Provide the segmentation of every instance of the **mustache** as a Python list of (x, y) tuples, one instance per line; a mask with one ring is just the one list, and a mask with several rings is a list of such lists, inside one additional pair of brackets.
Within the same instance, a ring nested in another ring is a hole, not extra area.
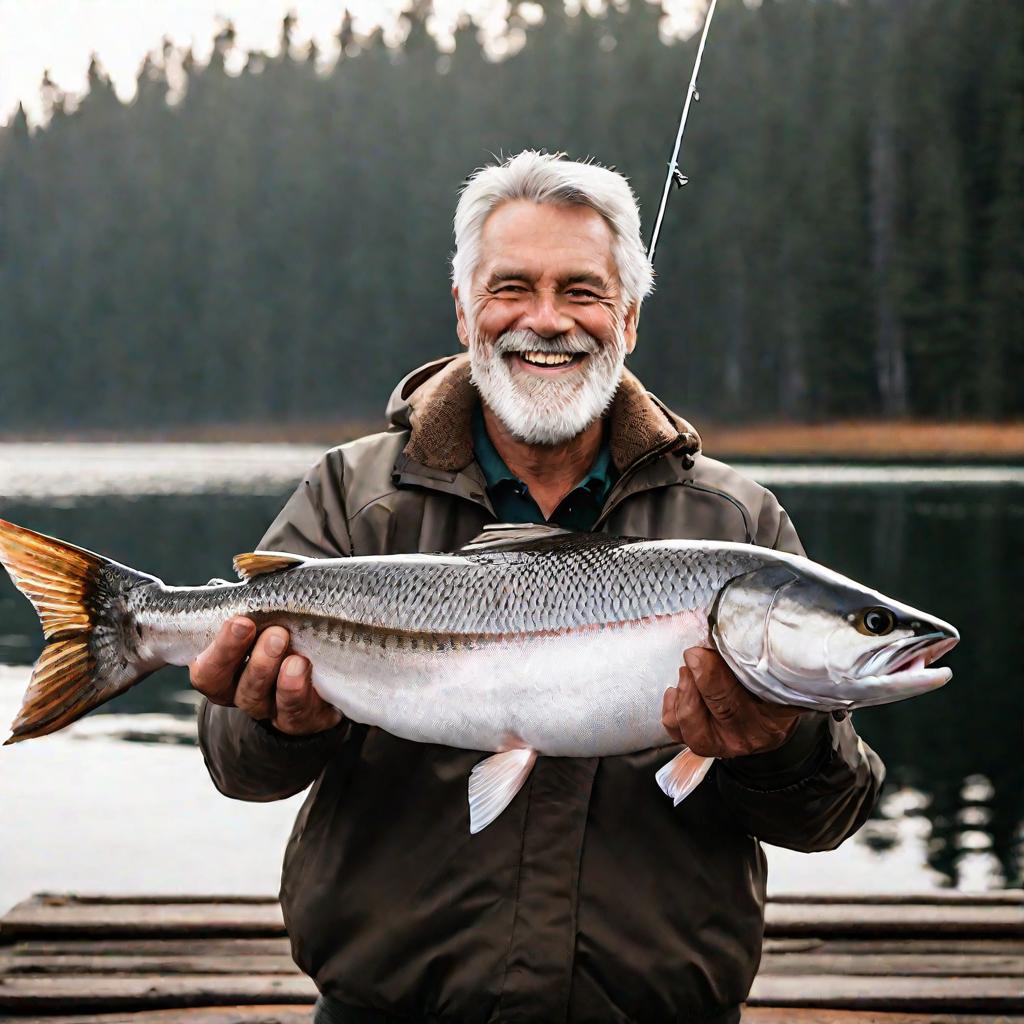
[(559, 354), (596, 354), (602, 350), (601, 344), (589, 334), (580, 330), (550, 338), (545, 338), (528, 329), (506, 331), (493, 341), (492, 346), (495, 353), (499, 355), (515, 354), (531, 351)]

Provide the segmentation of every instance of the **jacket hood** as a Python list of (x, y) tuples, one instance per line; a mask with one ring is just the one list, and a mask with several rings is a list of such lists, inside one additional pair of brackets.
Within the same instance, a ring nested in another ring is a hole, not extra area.
[[(438, 470), (460, 472), (473, 461), (472, 434), (472, 412), (480, 398), (471, 380), (469, 354), (462, 353), (429, 362), (408, 374), (396, 387), (388, 403), (386, 413), (390, 425), (412, 431), (403, 453), (410, 460)], [(609, 442), (612, 460), (619, 474), (657, 450), (673, 451), (690, 458), (700, 450), (701, 440), (695, 428), (649, 393), (632, 373), (625, 369), (609, 412)]]

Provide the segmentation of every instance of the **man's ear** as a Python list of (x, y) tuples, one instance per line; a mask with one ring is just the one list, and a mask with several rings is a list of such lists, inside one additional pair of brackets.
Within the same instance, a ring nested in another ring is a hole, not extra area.
[(459, 298), (459, 290), (457, 286), (453, 286), (451, 291), (455, 306), (457, 321), (457, 333), (462, 345), (468, 348), (469, 344), (469, 334), (467, 320), (465, 311)]
[(631, 304), (627, 309), (624, 315), (624, 337), (627, 354), (632, 352), (636, 346), (638, 324), (640, 308), (640, 303), (638, 301)]

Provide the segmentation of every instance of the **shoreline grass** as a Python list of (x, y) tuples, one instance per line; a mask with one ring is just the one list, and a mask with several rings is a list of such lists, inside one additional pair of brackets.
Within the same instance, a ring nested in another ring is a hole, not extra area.
[[(910, 460), (1024, 461), (1024, 422), (931, 422), (879, 420), (850, 420), (809, 424), (774, 422), (731, 424), (710, 421), (698, 426), (706, 455), (724, 459), (821, 459), (851, 461)], [(135, 443), (222, 443), (249, 444), (274, 443), (321, 444), (326, 448), (385, 428), (383, 423), (374, 419), (330, 422), (208, 424), (133, 431), (91, 430), (0, 434), (0, 443), (128, 442)]]

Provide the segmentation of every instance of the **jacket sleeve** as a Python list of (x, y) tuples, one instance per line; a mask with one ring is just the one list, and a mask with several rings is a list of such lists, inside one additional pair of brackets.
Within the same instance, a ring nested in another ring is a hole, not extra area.
[[(802, 716), (791, 738), (778, 750), (720, 761), (714, 768), (719, 792), (747, 832), (770, 844), (805, 852), (835, 849), (865, 822), (877, 800), (886, 773), (879, 757), (856, 733), (849, 716), (838, 722), (828, 713), (809, 712)], [(770, 492), (765, 492), (756, 537), (758, 544), (803, 555), (803, 548), (788, 516)]]
[[(307, 737), (289, 737), (266, 723), (258, 723), (241, 710), (212, 704), (204, 699), (199, 710), (198, 724), (199, 744), (215, 786), (228, 797), (250, 801), (267, 801), (286, 798), (302, 791), (317, 778), (330, 758), (350, 734), (351, 725), (346, 721), (327, 731)], [(307, 474), (259, 543), (261, 549), (280, 550), (316, 557), (338, 557), (352, 554), (345, 513), (341, 455), (332, 450)]]

